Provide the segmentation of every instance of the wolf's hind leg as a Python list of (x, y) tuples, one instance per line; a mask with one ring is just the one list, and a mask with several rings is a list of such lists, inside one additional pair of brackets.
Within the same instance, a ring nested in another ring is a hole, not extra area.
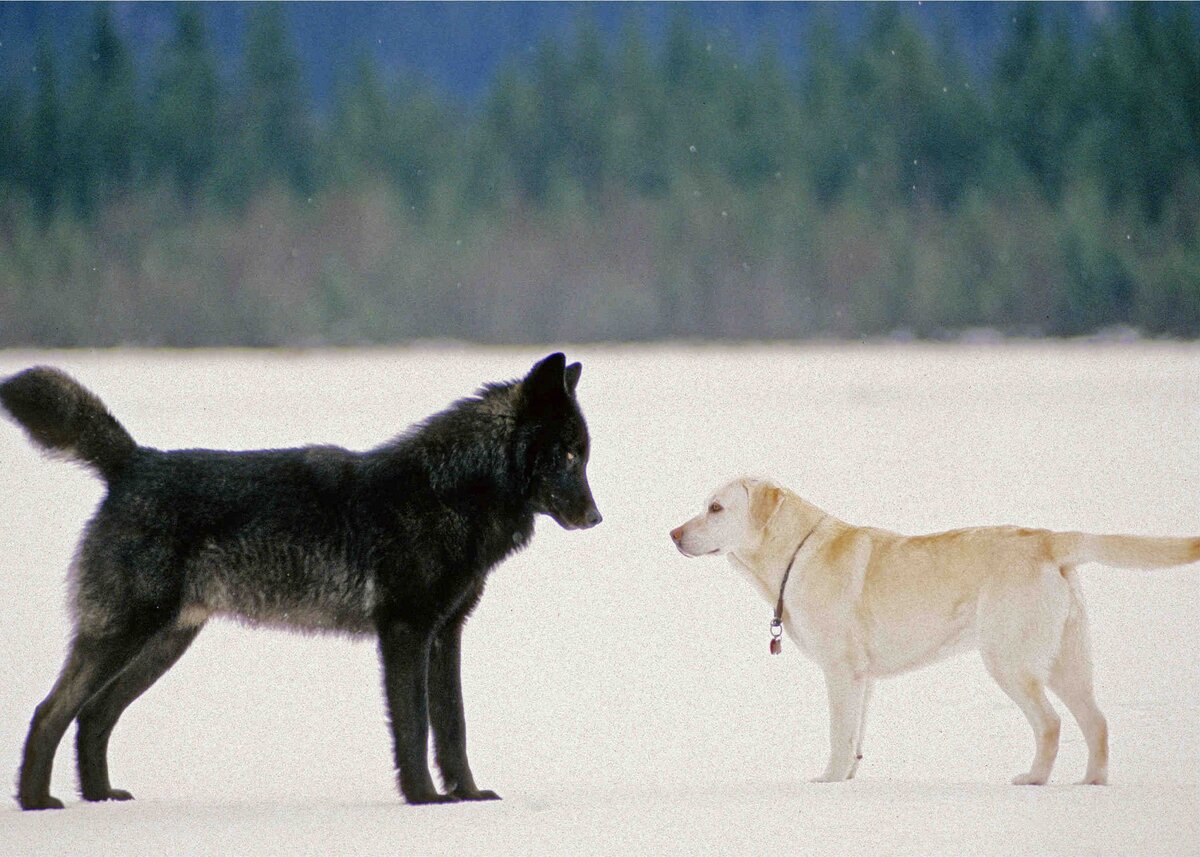
[(56, 749), (66, 729), (88, 699), (110, 682), (141, 648), (145, 636), (120, 635), (96, 637), (77, 635), (56, 683), (48, 696), (36, 708), (24, 746), (22, 762), (18, 778), (18, 802), (24, 810), (62, 808), (63, 804), (49, 793), (52, 768)]
[(111, 787), (108, 774), (107, 747), (112, 730), (125, 709), (174, 665), (192, 643), (199, 631), (198, 626), (184, 628), (172, 627), (161, 631), (150, 640), (115, 679), (86, 702), (79, 712), (76, 741), (78, 770), (82, 797), (87, 801), (126, 800), (133, 798), (129, 792)]

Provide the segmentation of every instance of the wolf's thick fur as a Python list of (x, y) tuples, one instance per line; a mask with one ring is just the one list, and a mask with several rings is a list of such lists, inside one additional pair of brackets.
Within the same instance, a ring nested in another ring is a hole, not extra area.
[[(600, 521), (585, 475), (590, 439), (574, 394), (582, 368), (555, 353), (537, 364), (522, 381), (489, 385), (387, 444), (360, 454), (333, 447), (237, 452), (198, 450), (161, 451), (138, 446), (95, 396), (59, 370), (37, 366), (0, 383), (0, 403), (42, 449), (93, 468), (107, 482), (107, 494), (85, 530), (71, 574), (74, 635), (60, 678), (33, 715), (19, 776), (18, 801), (24, 809), (60, 808), (48, 789), (55, 750), (70, 721), (78, 719), (77, 754), (81, 793), (85, 800), (129, 799), (129, 793), (110, 786), (105, 755), (109, 736), (122, 711), (181, 657), (210, 615), (222, 615), (291, 628), (378, 636), (400, 789), (410, 804), (496, 798), (476, 786), (467, 760), (460, 680), (461, 626), (478, 602), (489, 570), (531, 539), (535, 514), (544, 512), (568, 529), (591, 527)], [(434, 788), (426, 759), (429, 725), (446, 794)]]
[(866, 711), (874, 679), (908, 671), (965, 648), (979, 648), (989, 673), (1026, 715), (1035, 733), (1036, 753), (1030, 771), (1013, 779), (1016, 784), (1045, 784), (1058, 751), (1060, 720), (1044, 695), (1046, 686), (1062, 699), (1080, 726), (1090, 750), (1084, 784), (1107, 783), (1108, 727), (1094, 700), (1090, 649), (1083, 599), (1075, 567), (1088, 561), (1133, 568), (1152, 568), (1200, 562), (1200, 538), (1159, 538), (1056, 532), (1009, 527), (981, 527), (913, 537), (844, 523), (771, 481), (739, 478), (712, 494), (703, 512), (670, 533), (684, 555), (726, 554), (774, 607), (790, 563), (795, 560), (783, 591), (783, 626), (789, 636), (826, 674), (830, 715), (830, 759), (820, 782), (852, 779), (861, 760)]
[(137, 447), (128, 433), (107, 410), (99, 399), (64, 373), (52, 367), (35, 367), (10, 378), (0, 386), (0, 402), (14, 420), (23, 427), (32, 441), (48, 452), (89, 466), (107, 481), (115, 479)]

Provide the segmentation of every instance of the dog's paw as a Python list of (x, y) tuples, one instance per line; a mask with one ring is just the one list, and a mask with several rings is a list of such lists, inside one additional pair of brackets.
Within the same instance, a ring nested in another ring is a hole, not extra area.
[(855, 777), (858, 769), (863, 757), (861, 754), (858, 754), (855, 759), (846, 778), (848, 780), (853, 780)]
[(1048, 777), (1044, 775), (1036, 775), (1032, 772), (1016, 776), (1011, 782), (1014, 785), (1045, 785), (1047, 781)]
[(814, 783), (837, 783), (847, 781), (850, 777), (843, 775), (833, 775), (826, 773), (818, 777), (810, 779), (809, 782)]

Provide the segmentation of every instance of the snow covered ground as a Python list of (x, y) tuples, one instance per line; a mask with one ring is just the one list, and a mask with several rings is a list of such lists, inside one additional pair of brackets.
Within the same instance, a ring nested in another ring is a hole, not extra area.
[[(673, 549), (666, 532), (693, 514), (718, 481), (741, 472), (772, 475), (844, 519), (913, 532), (989, 523), (1173, 535), (1200, 534), (1200, 348), (1190, 344), (567, 348), (585, 366), (579, 394), (593, 433), (592, 486), (606, 521), (593, 531), (567, 534), (543, 518), (531, 547), (498, 570), (466, 634), (464, 678), (472, 762), (479, 783), (504, 795), (500, 803), (410, 808), (394, 789), (375, 651), (369, 644), (211, 624), (179, 665), (127, 712), (111, 742), (112, 781), (139, 797), (131, 804), (85, 805), (76, 800), (72, 735), (61, 746), (53, 783), (66, 811), (22, 814), (11, 803), (0, 811), (0, 854), (375, 854), (1200, 853), (1200, 567), (1147, 573), (1084, 567), (1096, 653), (1098, 699), (1112, 726), (1111, 787), (1073, 787), (1086, 761), (1082, 737), (1065, 712), (1062, 747), (1052, 786), (1027, 789), (1006, 784), (1030, 762), (1033, 740), (1024, 720), (971, 654), (877, 686), (864, 761), (852, 784), (810, 784), (826, 760), (826, 710), (821, 676), (789, 643), (776, 659), (767, 654), (769, 607), (721, 560), (686, 560)], [(249, 448), (327, 442), (365, 449), (488, 380), (520, 376), (543, 350), (431, 347), (367, 352), (0, 352), (0, 376), (39, 361), (66, 367), (98, 393), (141, 443), (162, 447)], [(38, 458), (15, 427), (0, 426), (0, 772), (15, 773), (28, 719), (61, 665), (67, 632), (64, 575), (80, 528), (100, 495), (100, 484), (81, 470)]]

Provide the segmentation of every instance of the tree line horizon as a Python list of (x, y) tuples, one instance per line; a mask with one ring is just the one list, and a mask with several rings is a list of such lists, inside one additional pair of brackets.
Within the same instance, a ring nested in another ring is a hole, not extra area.
[(255, 4), (246, 15), (242, 67), (230, 76), (219, 69), (200, 4), (179, 4), (171, 37), (140, 67), (105, 4), (97, 5), (87, 34), (63, 57), (41, 38), (31, 80), (0, 83), (0, 346), (314, 346), (454, 338), (488, 343), (907, 336), (943, 339), (980, 327), (1014, 335), (1076, 336), (1118, 327), (1179, 339), (1200, 336), (1200, 44), (1195, 17), (1177, 7), (1135, 3), (1074, 34), (1052, 8), (1018, 4), (994, 64), (979, 71), (947, 36), (927, 36), (897, 5), (873, 5), (860, 35), (843, 34), (834, 15), (818, 15), (803, 44), (803, 68), (789, 71), (769, 38), (748, 58), (676, 10), (660, 43), (652, 46), (636, 22), (607, 39), (583, 10), (569, 39), (547, 39), (504, 65), (475, 105), (411, 76), (386, 77), (367, 50), (348, 65), (325, 111), (308, 98), (282, 4)]

